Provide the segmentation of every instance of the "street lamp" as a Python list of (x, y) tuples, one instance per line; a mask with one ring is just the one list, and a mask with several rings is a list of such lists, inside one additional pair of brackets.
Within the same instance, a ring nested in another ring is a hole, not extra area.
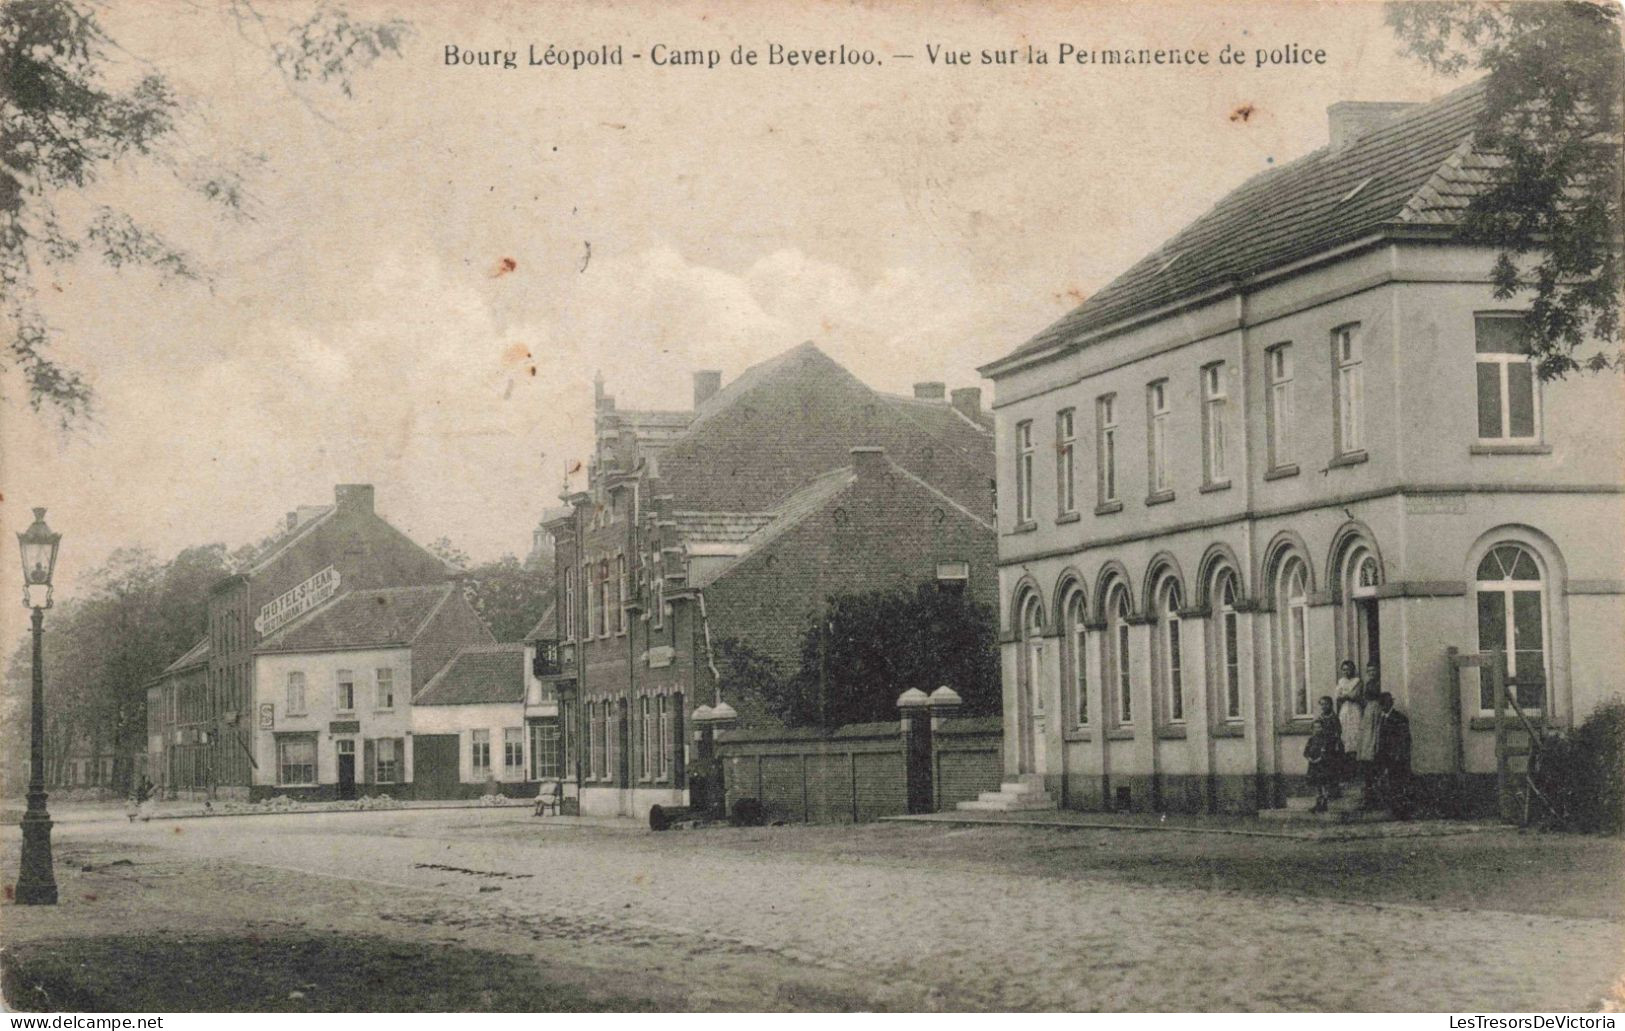
[(24, 573), (24, 605), (32, 610), (32, 677), (30, 778), (27, 793), (27, 808), (21, 822), (22, 848), (19, 876), (15, 891), (16, 902), (27, 905), (55, 905), (58, 894), (54, 877), (50, 838), (51, 822), (47, 811), (44, 772), (43, 673), (42, 643), (44, 610), (52, 605), (51, 582), (61, 537), (44, 523), (45, 508), (34, 508), (34, 523), (18, 537)]

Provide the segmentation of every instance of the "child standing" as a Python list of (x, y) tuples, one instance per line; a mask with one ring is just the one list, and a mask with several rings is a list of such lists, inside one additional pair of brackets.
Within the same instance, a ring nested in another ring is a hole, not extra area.
[(1304, 748), (1304, 755), (1308, 760), (1308, 781), (1316, 790), (1316, 800), (1312, 812), (1326, 813), (1332, 791), (1340, 781), (1343, 751), (1342, 730), (1330, 696), (1322, 696), (1319, 700), (1319, 713), (1314, 721), (1310, 737)]

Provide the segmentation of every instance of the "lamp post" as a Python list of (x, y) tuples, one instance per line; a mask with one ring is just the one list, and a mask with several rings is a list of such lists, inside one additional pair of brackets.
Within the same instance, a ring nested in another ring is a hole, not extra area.
[(45, 508), (34, 508), (34, 523), (24, 532), (18, 534), (25, 580), (24, 605), (32, 610), (32, 670), (30, 778), (27, 793), (27, 809), (21, 821), (22, 847), (19, 875), (15, 890), (16, 902), (26, 905), (55, 905), (58, 899), (50, 842), (51, 823), (46, 806), (44, 766), (43, 675), (42, 639), (44, 610), (52, 606), (51, 583), (61, 535), (51, 531), (44, 521)]

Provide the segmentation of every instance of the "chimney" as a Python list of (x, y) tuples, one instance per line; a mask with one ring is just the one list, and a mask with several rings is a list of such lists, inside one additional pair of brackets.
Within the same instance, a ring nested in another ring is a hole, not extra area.
[(962, 414), (974, 421), (981, 421), (981, 389), (978, 387), (957, 388), (951, 392), (951, 405)]
[(852, 465), (860, 480), (866, 480), (879, 474), (886, 462), (884, 448), (873, 446), (857, 446), (850, 449), (852, 460)]
[(717, 370), (698, 370), (693, 373), (693, 407), (697, 410), (720, 390), (722, 374)]
[(1359, 138), (1388, 123), (1404, 111), (1416, 105), (1411, 103), (1395, 102), (1369, 102), (1343, 101), (1331, 105), (1327, 108), (1331, 152), (1337, 153)]
[(913, 394), (915, 399), (941, 402), (944, 398), (945, 392), (945, 385), (941, 382), (920, 382), (913, 385)]
[(338, 510), (374, 514), (374, 487), (370, 484), (340, 484), (335, 487), (335, 503)]

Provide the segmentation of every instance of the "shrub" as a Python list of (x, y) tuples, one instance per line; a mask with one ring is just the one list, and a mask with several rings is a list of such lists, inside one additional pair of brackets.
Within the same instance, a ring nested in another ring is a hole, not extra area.
[(1625, 831), (1625, 701), (1617, 698), (1602, 704), (1574, 730), (1547, 737), (1535, 780), (1541, 791), (1564, 812), (1568, 828), (1585, 832), (1618, 835)]

